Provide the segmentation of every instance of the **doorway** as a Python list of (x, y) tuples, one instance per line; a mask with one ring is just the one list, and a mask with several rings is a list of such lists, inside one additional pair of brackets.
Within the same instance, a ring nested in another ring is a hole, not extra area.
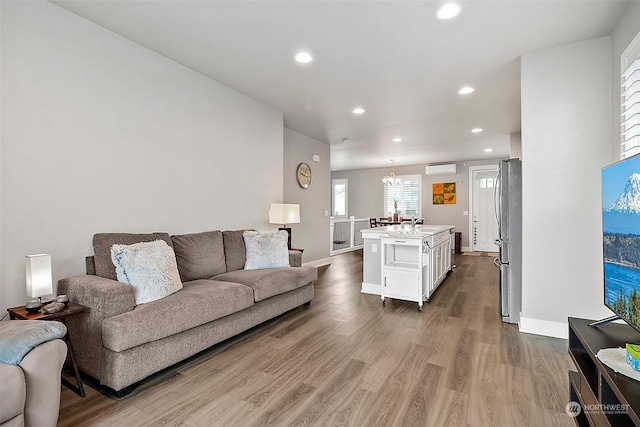
[(498, 248), (494, 242), (499, 236), (499, 231), (498, 224), (495, 212), (495, 194), (497, 183), (498, 169), (498, 165), (487, 165), (483, 166), (473, 166), (469, 168), (471, 185), (470, 198), (470, 204), (469, 245), (471, 250), (475, 252), (497, 252)]
[(348, 179), (332, 179), (332, 217), (339, 219), (346, 219), (348, 214)]

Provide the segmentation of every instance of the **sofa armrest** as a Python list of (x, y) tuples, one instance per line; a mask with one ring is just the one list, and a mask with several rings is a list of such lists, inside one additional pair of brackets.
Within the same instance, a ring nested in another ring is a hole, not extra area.
[(302, 252), (297, 250), (289, 250), (289, 263), (291, 267), (298, 267), (302, 266)]
[(24, 425), (24, 409), (26, 397), (25, 379), (22, 369), (17, 365), (8, 364), (4, 363), (0, 363), (0, 377), (2, 380), (0, 383), (0, 425), (10, 421), (16, 425)]
[(64, 341), (59, 338), (42, 344), (34, 348), (27, 354), (19, 365), (23, 370), (26, 386), (26, 396), (24, 412), (25, 426), (55, 427), (57, 423), (60, 403), (60, 375), (67, 353), (67, 347)]
[(84, 305), (92, 310), (96, 310), (103, 313), (103, 318), (111, 317), (126, 312), (132, 311), (135, 306), (135, 301), (134, 288), (127, 284), (93, 275), (79, 275), (58, 280), (58, 288), (59, 292), (67, 295), (71, 301)]
[(84, 305), (89, 308), (83, 313), (66, 318), (66, 322), (70, 339), (74, 348), (77, 363), (81, 370), (96, 379), (100, 380), (102, 376), (103, 356), (102, 324), (105, 319), (124, 313), (132, 311), (135, 306), (135, 299), (133, 287), (127, 284), (93, 275), (79, 275), (58, 280), (58, 287), (59, 293), (65, 293), (71, 301)]

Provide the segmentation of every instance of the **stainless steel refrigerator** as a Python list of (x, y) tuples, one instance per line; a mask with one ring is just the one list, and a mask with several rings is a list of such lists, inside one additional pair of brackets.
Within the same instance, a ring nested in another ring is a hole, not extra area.
[(499, 277), (500, 299), (500, 311), (503, 322), (514, 323), (519, 323), (522, 304), (522, 228), (522, 168), (520, 159), (500, 160), (498, 178), (498, 184), (495, 188), (495, 207), (499, 230), (499, 237), (495, 242), (499, 249), (499, 257), (494, 260), (494, 264), (500, 271)]

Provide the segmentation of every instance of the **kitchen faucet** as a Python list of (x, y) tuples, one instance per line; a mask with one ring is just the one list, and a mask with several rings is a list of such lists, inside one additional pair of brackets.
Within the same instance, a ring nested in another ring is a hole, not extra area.
[(414, 215), (411, 219), (411, 226), (410, 226), (412, 230), (415, 230), (416, 223), (421, 220), (426, 221), (426, 218), (422, 217), (418, 218), (417, 219)]

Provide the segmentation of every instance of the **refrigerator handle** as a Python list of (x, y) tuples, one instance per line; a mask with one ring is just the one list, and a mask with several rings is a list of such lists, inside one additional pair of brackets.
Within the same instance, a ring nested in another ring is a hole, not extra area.
[[(494, 186), (494, 214), (496, 222), (498, 226), (499, 232), (501, 227), (500, 220), (500, 214), (499, 210), (501, 210), (500, 201), (500, 194), (498, 193), (499, 189), (500, 182), (502, 169), (503, 168), (499, 167), (498, 172), (496, 179), (496, 183)], [(501, 188), (500, 191), (501, 193)]]

